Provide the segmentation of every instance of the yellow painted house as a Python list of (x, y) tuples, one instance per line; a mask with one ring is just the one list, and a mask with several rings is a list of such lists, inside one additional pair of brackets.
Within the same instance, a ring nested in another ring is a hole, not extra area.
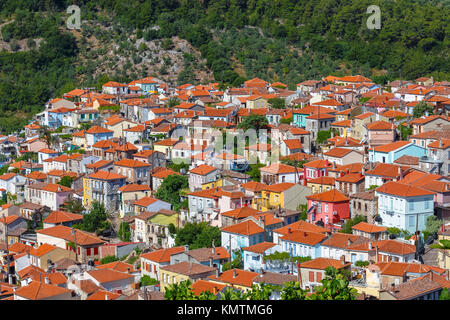
[[(450, 249), (437, 249), (438, 253), (438, 266), (441, 268), (445, 269), (450, 270)], [(443, 240), (449, 240), (450, 242), (450, 230), (448, 226), (447, 227), (446, 231), (440, 231), (438, 234), (438, 241)]]
[(85, 130), (82, 130), (77, 132), (72, 135), (72, 144), (81, 148), (84, 148), (86, 143), (85, 134)]
[(164, 154), (165, 156), (170, 158), (171, 156), (173, 147), (180, 141), (176, 139), (172, 139), (168, 138), (170, 139), (161, 140), (154, 143), (154, 151), (158, 151)]
[(163, 267), (160, 268), (160, 280), (161, 291), (165, 292), (167, 287), (172, 284), (177, 284), (183, 281), (189, 280), (192, 284), (198, 280), (204, 280), (216, 273), (216, 268), (197, 263), (184, 261), (179, 263), (174, 264)]
[(254, 196), (253, 203), (253, 208), (263, 212), (281, 208), (292, 210), (296, 210), (300, 204), (307, 204), (306, 196), (311, 195), (311, 189), (301, 185), (293, 183), (285, 182), (286, 183), (281, 183), (269, 185), (262, 190), (260, 198)]
[(88, 177), (83, 177), (83, 204), (86, 208), (90, 208), (92, 200), (91, 197), (92, 194), (91, 189), (91, 179)]

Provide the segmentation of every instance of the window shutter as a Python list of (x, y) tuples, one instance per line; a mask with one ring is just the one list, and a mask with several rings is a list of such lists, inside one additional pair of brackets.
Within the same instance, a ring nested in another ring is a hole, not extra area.
[(313, 271), (309, 271), (309, 280), (310, 282), (314, 282), (314, 272)]
[(322, 279), (322, 273), (321, 272), (317, 272), (316, 274), (317, 282), (320, 282)]

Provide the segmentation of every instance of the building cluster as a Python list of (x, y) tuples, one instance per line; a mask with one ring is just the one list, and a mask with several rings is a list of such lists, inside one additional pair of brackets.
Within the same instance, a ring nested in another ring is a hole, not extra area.
[[(423, 258), (431, 239), (426, 232), (429, 216), (443, 222), (436, 240), (450, 240), (450, 81), (435, 82), (433, 78), (420, 78), (413, 81), (396, 80), (381, 87), (365, 77), (358, 75), (304, 81), (291, 91), (281, 82), (271, 83), (254, 77), (240, 87), (221, 90), (218, 84), (170, 86), (159, 79), (148, 77), (127, 83), (105, 82), (100, 93), (90, 89), (76, 89), (50, 101), (20, 133), (0, 137), (0, 152), (3, 156), (0, 195), (3, 204), (0, 210), (0, 299), (17, 300), (59, 299), (67, 300), (163, 299), (168, 285), (190, 279), (195, 295), (207, 290), (217, 295), (227, 287), (247, 291), (255, 284), (266, 283), (281, 288), (285, 282), (298, 281), (302, 288), (312, 290), (324, 279), (327, 266), (348, 271), (351, 286), (360, 293), (360, 299), (437, 299), (444, 288), (449, 288), (450, 249), (439, 250), (436, 261), (425, 264)], [(130, 227), (130, 242), (119, 241), (114, 233), (98, 235), (74, 228), (95, 203), (103, 205), (110, 219), (120, 225), (125, 221)], [(200, 222), (220, 228), (221, 244), (197, 249), (176, 245), (172, 228)], [(156, 195), (166, 178), (173, 175), (183, 176), (189, 185), (179, 192), (180, 208)], [(254, 125), (263, 123), (266, 141), (247, 142), (239, 129), (256, 115)], [(222, 141), (224, 136), (236, 138), (243, 146), (242, 152)], [(240, 257), (242, 268), (224, 269), (224, 265)], [(139, 286), (143, 276), (155, 279), (155, 285)], [(76, 202), (84, 208), (79, 214), (66, 209)], [(112, 256), (118, 261), (100, 265), (100, 260)], [(281, 299), (278, 288), (272, 292), (271, 299)], [(425, 105), (423, 115), (417, 118), (417, 111)], [(356, 217), (362, 222), (347, 226)]]

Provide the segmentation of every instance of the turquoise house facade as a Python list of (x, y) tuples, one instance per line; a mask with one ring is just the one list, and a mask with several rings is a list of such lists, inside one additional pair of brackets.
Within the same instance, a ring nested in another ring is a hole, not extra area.
[(369, 149), (369, 161), (374, 162), (388, 163), (391, 164), (396, 160), (401, 157), (405, 155), (417, 157), (422, 157), (426, 155), (426, 148), (422, 147), (409, 142), (404, 144), (405, 141), (399, 141), (391, 144), (379, 146), (371, 149)]
[(311, 113), (302, 113), (298, 110), (294, 111), (293, 112), (293, 124), (297, 126), (297, 127), (301, 127), (305, 128), (306, 126), (306, 117), (311, 115), (309, 114)]

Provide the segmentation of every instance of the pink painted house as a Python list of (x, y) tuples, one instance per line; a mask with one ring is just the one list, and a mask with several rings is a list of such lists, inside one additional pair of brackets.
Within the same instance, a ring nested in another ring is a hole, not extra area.
[(320, 160), (314, 160), (304, 164), (303, 166), (304, 168), (304, 178), (303, 182), (306, 187), (308, 181), (314, 179), (318, 178), (322, 176), (328, 176), (328, 171), (332, 166), (332, 165), (328, 160), (324, 160), (318, 159)]
[(318, 225), (320, 225), (331, 230), (331, 232), (335, 232), (341, 229), (343, 221), (350, 218), (350, 210), (349, 203), (350, 199), (336, 189), (335, 189), (311, 195), (306, 197), (308, 210), (308, 222)]

